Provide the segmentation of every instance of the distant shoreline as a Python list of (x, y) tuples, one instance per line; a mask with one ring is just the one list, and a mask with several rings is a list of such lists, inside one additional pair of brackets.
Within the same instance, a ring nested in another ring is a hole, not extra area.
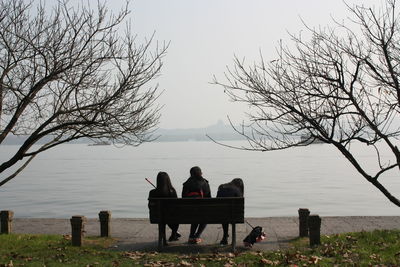
[[(156, 139), (151, 142), (174, 142), (197, 141), (212, 141), (207, 135), (218, 141), (236, 141), (245, 140), (245, 137), (237, 133), (233, 130), (231, 125), (224, 124), (222, 121), (218, 121), (216, 124), (203, 128), (175, 129), (164, 129), (160, 128), (155, 131), (151, 135)], [(1, 145), (21, 145), (29, 136), (8, 136)], [(92, 144), (95, 142), (88, 138), (82, 138), (66, 143), (69, 144)], [(36, 144), (43, 144), (51, 140), (49, 136), (48, 138), (43, 138)], [(107, 142), (107, 140), (103, 140), (103, 142)]]

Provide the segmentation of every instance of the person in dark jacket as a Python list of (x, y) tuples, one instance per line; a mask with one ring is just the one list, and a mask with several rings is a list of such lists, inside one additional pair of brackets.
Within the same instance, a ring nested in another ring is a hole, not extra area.
[[(184, 198), (210, 198), (211, 194), (209, 184), (207, 180), (202, 177), (202, 173), (201, 169), (197, 166), (190, 168), (190, 175), (191, 175), (183, 185), (182, 196)], [(197, 244), (202, 241), (200, 237), (206, 226), (206, 224), (192, 224), (190, 229), (190, 233), (188, 242), (192, 244)]]
[[(221, 184), (218, 189), (217, 196), (218, 197), (243, 197), (244, 193), (244, 185), (242, 179), (238, 178), (234, 178), (231, 182), (225, 184)], [(227, 245), (229, 241), (227, 241), (229, 236), (228, 234), (229, 228), (229, 224), (222, 224), (223, 230), (223, 236), (221, 241), (220, 242), (221, 245)]]
[[(169, 175), (165, 172), (159, 172), (157, 176), (157, 181), (156, 188), (150, 191), (149, 194), (149, 198), (177, 198), (177, 194), (176, 191), (172, 185), (171, 182)], [(169, 236), (169, 241), (175, 241), (179, 240), (179, 237), (181, 237), (180, 233), (178, 232), (179, 224), (168, 224), (168, 225), (172, 232), (170, 238)]]

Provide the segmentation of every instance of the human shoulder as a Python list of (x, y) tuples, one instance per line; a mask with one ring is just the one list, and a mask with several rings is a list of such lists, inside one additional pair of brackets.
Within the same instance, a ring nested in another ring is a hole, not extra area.
[(223, 183), (225, 184), (220, 184), (218, 188), (219, 189), (223, 189), (229, 187), (230, 184), (228, 183)]
[(151, 189), (153, 190), (150, 190), (149, 194), (149, 198), (155, 197), (156, 195), (156, 189)]
[(177, 198), (177, 194), (175, 189), (173, 187), (170, 192), (170, 197)]
[(238, 197), (243, 197), (243, 194), (242, 194), (240, 189), (236, 186), (230, 183), (224, 183), (226, 184), (222, 184), (218, 187), (218, 191), (219, 193), (225, 195), (223, 196)]
[(189, 177), (183, 184), (184, 186), (191, 182), (192, 181), (192, 177)]
[(209, 190), (209, 186), (210, 188), (208, 180), (204, 178), (203, 177), (201, 184), (202, 182), (202, 186), (204, 189), (204, 187), (208, 189), (206, 190)]
[(234, 186), (235, 194), (235, 196), (239, 197), (243, 197), (243, 193), (241, 191), (238, 187)]

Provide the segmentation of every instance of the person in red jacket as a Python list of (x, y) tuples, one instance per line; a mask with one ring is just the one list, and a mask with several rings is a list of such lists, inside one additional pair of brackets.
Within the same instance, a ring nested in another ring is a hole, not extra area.
[[(211, 194), (209, 184), (207, 180), (203, 178), (201, 169), (197, 166), (190, 168), (190, 175), (191, 175), (183, 185), (182, 196), (184, 198), (210, 198)], [(206, 226), (206, 224), (192, 224), (190, 229), (190, 233), (188, 242), (192, 244), (197, 244), (202, 241), (200, 237)]]

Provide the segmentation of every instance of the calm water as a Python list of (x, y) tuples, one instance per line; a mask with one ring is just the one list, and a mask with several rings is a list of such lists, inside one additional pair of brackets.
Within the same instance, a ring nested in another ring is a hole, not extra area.
[[(269, 152), (253, 152), (234, 150), (219, 146), (211, 142), (174, 142), (172, 143), (150, 143), (137, 147), (92, 146), (82, 145), (64, 145), (38, 155), (22, 174), (0, 188), (0, 210), (10, 209), (15, 211), (15, 217), (44, 217), (67, 218), (77, 214), (95, 218), (100, 210), (111, 210), (114, 217), (148, 217), (147, 201), (148, 191), (153, 188), (143, 179), (149, 177), (154, 183), (157, 172), (162, 170), (169, 173), (173, 183), (179, 194), (192, 166), (197, 165), (201, 167), (205, 178), (209, 180), (212, 193), (215, 197), (217, 186), (236, 177), (242, 177), (245, 183), (245, 214), (249, 217), (284, 216), (296, 216), (298, 208), (309, 208), (311, 212), (321, 215), (400, 215), (400, 210), (383, 197), (383, 195), (361, 177), (333, 147), (323, 144), (316, 144), (305, 147), (283, 151)], [(394, 171), (382, 178), (396, 196), (400, 196), (400, 184), (398, 172)], [(375, 166), (372, 152), (353, 147), (354, 151), (360, 154), (364, 164), (371, 168)], [(0, 158), (4, 159), (16, 146), (0, 146)], [(241, 144), (240, 140), (228, 144)]]

